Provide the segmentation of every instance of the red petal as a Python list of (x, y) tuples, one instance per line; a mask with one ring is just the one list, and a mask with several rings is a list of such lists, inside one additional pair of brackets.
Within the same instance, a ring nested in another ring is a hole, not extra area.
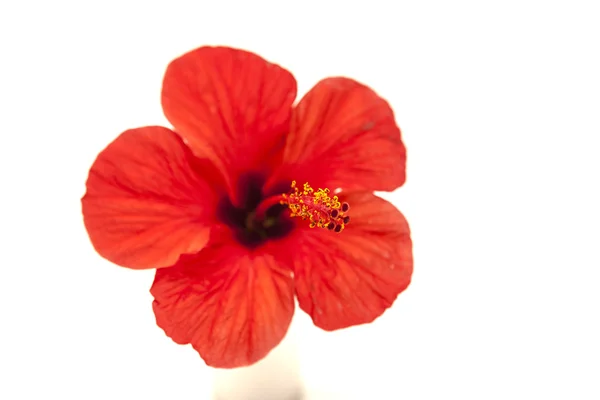
[(197, 255), (181, 261), (177, 266), (157, 270), (151, 292), (155, 299), (153, 307), (158, 325), (178, 344), (191, 344), (210, 367), (231, 368), (250, 365), (265, 357), (285, 336), (294, 312), (293, 278), (291, 272), (278, 266), (273, 257), (266, 254), (250, 254), (238, 247), (228, 245), (208, 248)]
[(348, 190), (372, 190), (391, 191), (402, 185), (405, 180), (405, 148), (401, 140), (400, 130), (395, 121), (393, 112), (388, 103), (369, 88), (355, 81), (345, 78), (328, 78), (320, 82), (305, 95), (293, 112), (291, 131), (287, 138), (284, 151), (284, 165), (272, 182), (284, 179), (310, 183), (314, 187), (342, 188)]
[[(163, 127), (152, 126), (125, 131), (99, 154), (89, 173), (86, 193), (82, 200), (82, 207), (85, 225), (92, 243), (99, 254), (110, 261), (122, 266), (135, 269), (155, 268), (174, 264), (181, 254), (197, 252), (204, 247), (207, 242), (215, 208), (215, 196), (207, 181), (192, 170), (202, 165), (175, 133)], [(207, 169), (201, 172), (211, 174)]]
[(343, 231), (338, 234), (320, 229), (305, 229), (299, 237), (296, 247), (301, 253), (295, 254), (293, 262), (295, 274), (296, 290), (300, 307), (310, 315), (316, 325), (326, 330), (333, 330), (371, 322), (391, 306), (399, 293), (406, 289), (410, 282), (413, 267), (412, 254), (412, 246), (408, 224), (402, 214), (390, 203), (371, 194), (356, 194), (340, 197), (351, 204), (351, 221)]
[(229, 172), (229, 180), (234, 180), (237, 172), (264, 168), (283, 147), (283, 135), (288, 132), (292, 105), (295, 99), (297, 88), (295, 78), (287, 71), (250, 52), (222, 47), (202, 47), (177, 58), (168, 67), (163, 81), (162, 102), (165, 115), (177, 132), (186, 139), (193, 151), (208, 157), (223, 170)]

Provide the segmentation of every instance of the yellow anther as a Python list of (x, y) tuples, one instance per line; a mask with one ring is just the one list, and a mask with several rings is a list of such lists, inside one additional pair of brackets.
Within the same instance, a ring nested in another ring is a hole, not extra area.
[(307, 183), (304, 184), (302, 190), (298, 188), (295, 180), (290, 187), (294, 190), (289, 194), (284, 194), (281, 204), (286, 204), (291, 211), (291, 217), (300, 217), (304, 220), (308, 219), (310, 228), (318, 227), (331, 230), (335, 232), (341, 232), (349, 222), (350, 218), (347, 214), (349, 207), (348, 203), (340, 203), (338, 196), (329, 196), (330, 191), (328, 188), (315, 190)]

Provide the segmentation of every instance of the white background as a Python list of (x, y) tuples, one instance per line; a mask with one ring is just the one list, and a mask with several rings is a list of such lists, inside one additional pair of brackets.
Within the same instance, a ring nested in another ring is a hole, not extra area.
[[(358, 2), (164, 1), (62, 1), (1, 2), (0, 9), (0, 265), (0, 399), (210, 399), (215, 380), (229, 379), (241, 393), (268, 383), (284, 387), (287, 379), (303, 379), (307, 399), (600, 399), (599, 183), (600, 113), (600, 15), (596, 1), (362, 1)], [(413, 284), (384, 316), (371, 325), (328, 334), (312, 326), (308, 317), (299, 312), (286, 345), (262, 366), (230, 376), (211, 372), (191, 348), (173, 344), (155, 324), (148, 291), (154, 273), (120, 269), (95, 255), (81, 222), (80, 204), (88, 169), (98, 152), (125, 128), (166, 123), (160, 108), (159, 94), (163, 70), (172, 58), (206, 43), (227, 45), (249, 49), (289, 69), (297, 78), (301, 95), (323, 76), (346, 75), (367, 83), (393, 104), (408, 150), (408, 184), (389, 196), (405, 214), (413, 228), (415, 267)]]

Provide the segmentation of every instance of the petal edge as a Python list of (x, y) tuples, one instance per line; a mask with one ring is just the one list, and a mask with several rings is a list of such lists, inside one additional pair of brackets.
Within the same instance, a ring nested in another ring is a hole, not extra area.
[(335, 77), (325, 79), (316, 84), (301, 100), (293, 112), (290, 133), (287, 137), (283, 155), (283, 164), (273, 181), (284, 179), (310, 182), (312, 186), (335, 188), (356, 191), (393, 191), (405, 183), (406, 150), (401, 138), (401, 131), (396, 123), (394, 114), (388, 103), (367, 86), (348, 78)]
[(98, 156), (91, 167), (86, 184), (86, 192), (81, 201), (84, 223), (93, 246), (101, 256), (118, 265), (134, 269), (156, 268), (174, 264), (181, 254), (200, 251), (208, 241), (210, 228), (213, 222), (215, 196), (209, 184), (193, 169), (202, 163), (196, 159), (178, 136), (167, 128), (155, 126), (126, 130), (104, 149)]
[(186, 139), (193, 151), (206, 156), (226, 174), (231, 192), (234, 191), (235, 178), (242, 171), (271, 168), (270, 162), (281, 150), (284, 135), (288, 132), (293, 103), (296, 97), (297, 85), (291, 73), (251, 52), (225, 47), (200, 47), (177, 58), (170, 63), (165, 73), (162, 91), (162, 103), (164, 114), (174, 127), (176, 132)]
[(351, 222), (339, 235), (319, 229), (305, 230), (299, 240), (297, 249), (311, 249), (310, 253), (299, 256), (294, 264), (296, 291), (300, 308), (311, 316), (315, 325), (325, 330), (335, 330), (347, 327), (371, 322), (392, 305), (399, 293), (403, 292), (410, 284), (413, 267), (412, 246), (408, 224), (400, 212), (390, 203), (369, 193), (345, 195), (341, 199), (351, 204)]
[(294, 312), (293, 279), (290, 272), (278, 266), (272, 256), (243, 254), (235, 245), (215, 248), (209, 248), (171, 268), (158, 269), (151, 291), (154, 297), (153, 308), (158, 326), (178, 344), (191, 344), (209, 366), (220, 368), (232, 368), (251, 365), (265, 357), (285, 336)]

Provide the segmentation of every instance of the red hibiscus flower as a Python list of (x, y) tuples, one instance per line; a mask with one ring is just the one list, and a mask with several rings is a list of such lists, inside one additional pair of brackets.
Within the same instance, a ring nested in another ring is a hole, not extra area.
[(372, 192), (394, 190), (405, 182), (405, 149), (390, 106), (371, 89), (349, 78), (330, 78), (320, 81), (294, 106), (297, 91), (295, 78), (286, 70), (246, 51), (220, 47), (201, 47), (174, 60), (166, 69), (162, 92), (162, 107), (174, 129), (150, 126), (125, 131), (100, 153), (90, 170), (82, 203), (84, 221), (93, 246), (102, 257), (121, 266), (134, 269), (157, 268), (151, 291), (157, 324), (178, 344), (191, 344), (209, 366), (228, 368), (250, 365), (264, 357), (284, 338), (294, 312), (296, 295), (300, 308), (310, 315), (315, 325), (329, 331), (373, 321), (392, 305), (398, 294), (409, 285), (412, 272), (412, 247), (408, 224), (399, 210)]

